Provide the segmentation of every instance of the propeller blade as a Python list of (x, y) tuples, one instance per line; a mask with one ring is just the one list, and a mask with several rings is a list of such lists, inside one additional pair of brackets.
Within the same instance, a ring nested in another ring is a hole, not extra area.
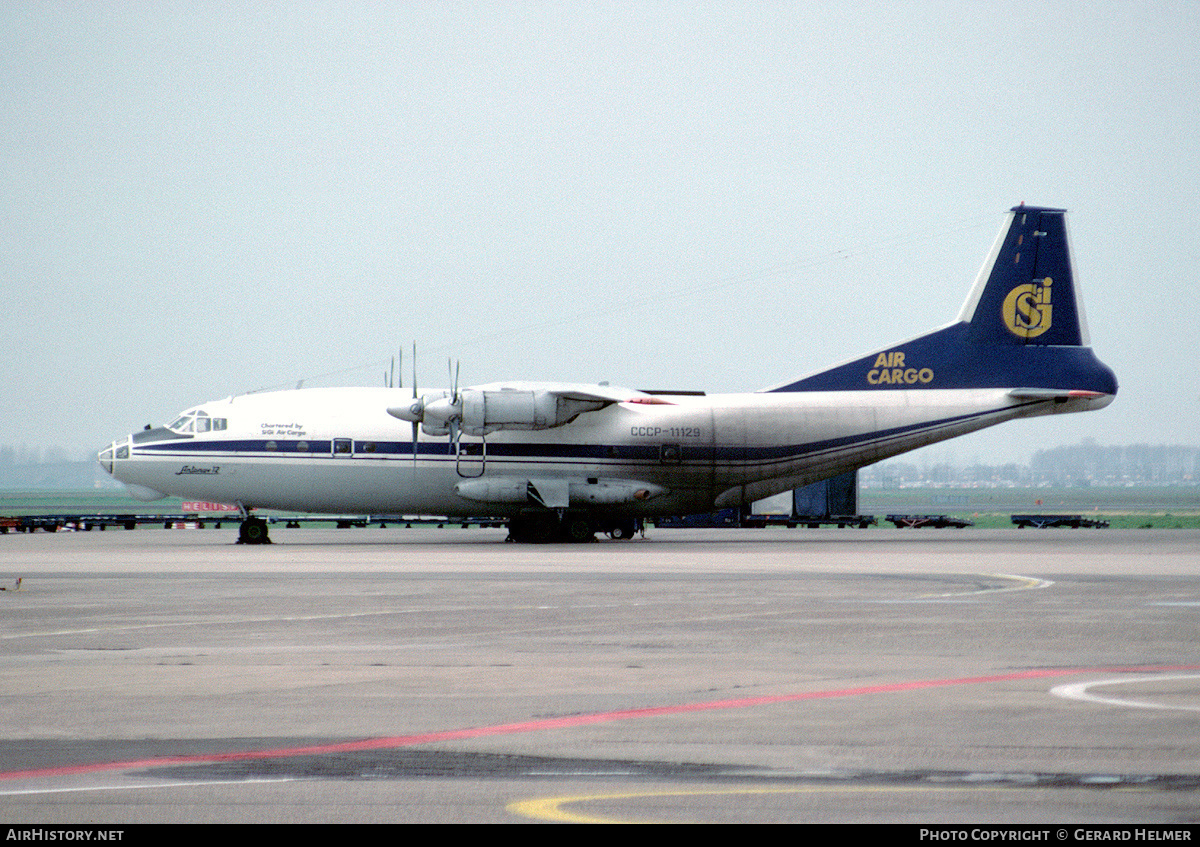
[(447, 362), (452, 385), (451, 389), (450, 404), (454, 411), (447, 420), (450, 440), (449, 445), (451, 453), (457, 447), (461, 433), (459, 427), (461, 420), (462, 410), (458, 387), (461, 361), (454, 362), (451, 370), (452, 361), (448, 358)]
[[(414, 419), (412, 426), (412, 454), (414, 473), (416, 468), (418, 451), (418, 422)], [(418, 397), (416, 362), (416, 344), (414, 339), (413, 346), (412, 366), (413, 376), (412, 382), (413, 392), (413, 399), (417, 401)]]
[(456, 404), (458, 401), (458, 367), (453, 365), (452, 360), (448, 358), (447, 363), (449, 377), (451, 381), (451, 404)]

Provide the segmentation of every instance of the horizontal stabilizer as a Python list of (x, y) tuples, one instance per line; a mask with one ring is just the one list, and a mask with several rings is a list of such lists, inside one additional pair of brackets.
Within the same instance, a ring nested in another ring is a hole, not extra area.
[(1101, 392), (1081, 390), (1067, 390), (1040, 388), (1017, 388), (1008, 392), (1009, 396), (1015, 399), (1043, 400), (1060, 399), (1064, 400), (1071, 399), (1086, 399), (1097, 398), (1105, 395)]

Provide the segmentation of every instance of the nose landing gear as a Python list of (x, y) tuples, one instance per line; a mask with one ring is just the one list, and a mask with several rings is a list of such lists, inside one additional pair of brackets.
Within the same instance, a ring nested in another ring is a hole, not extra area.
[(272, 544), (268, 532), (268, 524), (266, 520), (251, 516), (249, 507), (237, 500), (236, 505), (242, 520), (239, 531), (237, 544)]
[(264, 519), (248, 517), (241, 522), (237, 544), (272, 544), (268, 532), (268, 524)]

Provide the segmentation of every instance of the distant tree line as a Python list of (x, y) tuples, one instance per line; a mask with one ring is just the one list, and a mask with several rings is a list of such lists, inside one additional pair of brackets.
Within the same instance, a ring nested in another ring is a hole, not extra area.
[(1200, 476), (1200, 448), (1178, 445), (1150, 445), (1102, 446), (1086, 440), (1078, 445), (1057, 447), (1036, 451), (1029, 466), (1036, 479), (1062, 484), (1091, 480), (1097, 483), (1123, 483), (1174, 484), (1195, 482)]
[(92, 452), (77, 451), (76, 455), (71, 455), (61, 447), (39, 447), (0, 445), (0, 489), (53, 490), (87, 489), (120, 485), (102, 472)]
[(920, 465), (903, 459), (889, 460), (860, 471), (860, 483), (882, 487), (896, 487), (919, 484), (952, 485), (1006, 485), (1020, 487), (1032, 487), (1044, 484), (1057, 486), (1194, 485), (1200, 478), (1200, 447), (1181, 445), (1143, 445), (1104, 446), (1087, 439), (1083, 443), (1037, 450), (1027, 465), (1012, 462), (994, 465), (975, 463), (960, 465), (944, 462)]
[(81, 457), (69, 457), (67, 451), (61, 447), (53, 446), (44, 448), (39, 446), (30, 447), (24, 443), (16, 446), (8, 445), (0, 445), (0, 467), (19, 465), (58, 464)]

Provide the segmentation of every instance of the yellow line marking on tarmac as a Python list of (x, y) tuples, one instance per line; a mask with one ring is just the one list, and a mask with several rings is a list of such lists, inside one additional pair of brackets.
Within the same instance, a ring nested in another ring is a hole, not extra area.
[(935, 594), (918, 595), (922, 599), (960, 597), (1030, 590), (1038, 590), (1048, 588), (1054, 585), (1053, 581), (1027, 576), (1006, 574), (968, 574), (972, 576), (978, 576), (1015, 582), (1019, 584), (1005, 587), (992, 587), (963, 592), (954, 592)]
[(932, 785), (897, 786), (840, 786), (810, 786), (786, 788), (743, 788), (653, 791), (538, 798), (510, 803), (505, 807), (508, 812), (537, 820), (566, 823), (617, 824), (696, 823), (688, 821), (623, 818), (573, 812), (563, 809), (564, 805), (585, 802), (631, 800), (645, 798), (783, 794), (811, 794), (841, 792), (870, 793), (895, 793), (921, 791), (932, 792), (996, 790), (1012, 791), (1020, 789), (1013, 786), (993, 785), (936, 786)]
[(707, 796), (716, 795), (784, 793), (794, 793), (806, 790), (798, 788), (765, 788), (761, 789), (728, 789), (636, 792), (540, 798), (510, 803), (505, 808), (511, 813), (539, 820), (576, 823), (666, 823), (660, 820), (624, 819), (566, 811), (560, 807), (567, 804), (598, 801), (664, 797)]

